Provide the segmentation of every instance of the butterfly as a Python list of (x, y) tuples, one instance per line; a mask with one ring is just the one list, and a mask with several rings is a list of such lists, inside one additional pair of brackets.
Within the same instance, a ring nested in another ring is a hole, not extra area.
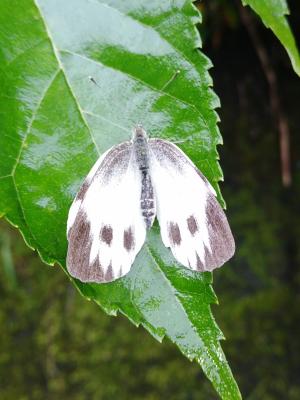
[(159, 222), (162, 241), (166, 247), (170, 247), (175, 259), (184, 266), (194, 271), (210, 271), (222, 265), (235, 253), (235, 243), (227, 219), (217, 200), (215, 191), (205, 177), (179, 147), (169, 141), (157, 138), (148, 138), (147, 133), (140, 125), (133, 129), (133, 138), (111, 148), (100, 157), (85, 179), (70, 208), (67, 223), (68, 250), (67, 257), (67, 267), (69, 274), (83, 282), (94, 282), (101, 283), (110, 282), (127, 274), (145, 241), (147, 230), (151, 228), (156, 216)]

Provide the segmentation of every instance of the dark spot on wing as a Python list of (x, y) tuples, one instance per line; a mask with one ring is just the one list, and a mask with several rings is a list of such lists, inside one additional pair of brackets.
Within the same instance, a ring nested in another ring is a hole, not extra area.
[(111, 226), (107, 225), (106, 225), (102, 227), (100, 233), (100, 240), (101, 240), (106, 243), (106, 244), (110, 246), (113, 238), (113, 230)]
[(199, 253), (196, 253), (197, 265), (197, 271), (201, 271), (201, 272), (205, 271), (205, 267), (200, 258), (198, 254)]
[(176, 223), (170, 222), (169, 225), (169, 237), (173, 245), (179, 245), (181, 242), (181, 236), (178, 224)]
[(97, 256), (96, 258), (90, 265), (89, 263), (89, 267), (87, 271), (88, 281), (100, 282), (104, 282), (106, 281), (105, 278), (103, 268), (100, 264), (99, 259)]
[(133, 249), (135, 244), (133, 232), (132, 227), (129, 227), (128, 229), (124, 231), (123, 242), (124, 248), (128, 251), (132, 250)]
[(84, 282), (89, 281), (95, 281), (100, 282), (103, 280), (101, 267), (97, 258), (91, 265), (89, 260), (92, 242), (90, 235), (90, 224), (85, 213), (81, 209), (77, 215), (71, 230), (70, 230), (68, 251), (67, 258), (67, 266), (68, 270), (72, 276), (79, 279)]
[(88, 180), (85, 180), (82, 185), (78, 193), (77, 192), (76, 200), (80, 200), (82, 201), (90, 185), (89, 184), (87, 181)]
[(71, 246), (74, 252), (75, 252), (81, 247), (84, 245), (84, 249), (88, 249), (87, 243), (91, 242), (90, 241), (89, 237), (90, 233), (90, 224), (87, 218), (87, 215), (81, 210), (80, 209), (78, 213), (70, 231), (69, 240), (69, 242), (73, 245)]
[(110, 282), (114, 280), (114, 276), (112, 267), (111, 263), (110, 263), (105, 274), (105, 280), (106, 282)]
[(100, 176), (102, 180), (102, 184), (106, 184), (110, 181), (112, 176), (122, 176), (126, 172), (130, 159), (132, 150), (132, 146), (131, 142), (124, 142), (111, 149), (103, 160), (96, 173), (94, 179)]
[(121, 265), (119, 270), (118, 277), (119, 277), (123, 276), (122, 267), (122, 265)]
[(67, 258), (67, 267), (70, 275), (84, 282), (95, 282), (102, 283), (114, 280), (112, 272), (109, 267), (105, 274), (105, 268), (100, 264), (98, 253), (95, 259), (90, 262), (90, 255), (92, 243), (92, 239), (90, 235), (90, 224), (84, 211), (80, 210), (77, 215), (69, 235), (69, 242)]
[(223, 265), (227, 260), (231, 258), (235, 250), (235, 244), (227, 219), (224, 212), (214, 196), (209, 194), (207, 201), (206, 210), (208, 232), (211, 251), (205, 247), (205, 270), (212, 270)]
[(187, 222), (188, 228), (191, 234), (194, 235), (198, 230), (198, 226), (195, 218), (192, 214), (187, 220)]
[(194, 169), (195, 171), (201, 179), (205, 182), (206, 186), (209, 190), (211, 193), (211, 186), (208, 180), (200, 170), (193, 164)]

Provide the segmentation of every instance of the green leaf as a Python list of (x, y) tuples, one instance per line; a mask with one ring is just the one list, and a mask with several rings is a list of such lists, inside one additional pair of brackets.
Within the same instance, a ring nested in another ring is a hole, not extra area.
[(296, 45), (295, 39), (288, 22), (286, 17), (289, 13), (288, 6), (286, 0), (242, 0), (242, 4), (245, 6), (248, 5), (259, 15), (266, 27), (270, 28), (280, 41), (285, 48), (288, 54), (292, 64), (294, 70), (300, 77), (300, 55)]
[[(27, 244), (38, 251), (42, 259), (49, 264), (57, 262), (65, 269), (66, 248), (66, 222), (69, 207), (84, 178), (100, 154), (115, 144), (128, 139), (135, 124), (140, 121), (151, 135), (181, 141), (181, 147), (202, 170), (218, 191), (217, 181), (223, 177), (217, 161), (216, 145), (222, 142), (217, 126), (218, 118), (214, 110), (220, 102), (210, 88), (212, 81), (207, 71), (212, 63), (196, 48), (200, 46), (200, 37), (194, 25), (201, 21), (198, 12), (189, 0), (171, 1), (134, 1), (109, 0), (104, 3), (98, 0), (77, 0), (62, 2), (58, 0), (2, 0), (0, 7), (1, 74), (1, 117), (2, 123), (0, 169), (0, 213), (21, 230)], [(95, 301), (109, 314), (123, 313), (136, 325), (142, 325), (160, 341), (166, 336), (175, 343), (186, 356), (198, 362), (223, 399), (240, 399), (240, 394), (219, 343), (223, 337), (211, 314), (210, 304), (217, 302), (211, 286), (212, 278), (210, 273), (194, 273), (178, 265), (161, 242), (158, 228), (154, 227), (130, 272), (126, 277), (113, 283), (100, 285), (73, 281), (84, 296)]]

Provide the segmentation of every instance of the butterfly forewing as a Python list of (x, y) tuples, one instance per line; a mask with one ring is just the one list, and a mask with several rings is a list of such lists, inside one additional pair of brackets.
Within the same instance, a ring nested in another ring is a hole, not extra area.
[(175, 258), (182, 264), (191, 269), (201, 271), (210, 271), (222, 265), (233, 255), (235, 247), (234, 242), (226, 217), (215, 196), (215, 192), (206, 179), (186, 155), (175, 145), (167, 141), (159, 139), (149, 139), (151, 170), (151, 176), (154, 188), (157, 207), (157, 216), (159, 221), (162, 239), (165, 246), (170, 247)]
[(69, 211), (68, 226), (68, 237), (69, 243), (67, 259), (67, 266), (70, 274), (84, 282), (91, 281), (100, 283), (114, 280), (126, 274), (129, 270), (137, 254), (145, 241), (146, 229), (140, 209), (141, 183), (140, 173), (136, 165), (131, 142), (124, 142), (106, 152), (97, 162), (88, 175), (77, 195)]

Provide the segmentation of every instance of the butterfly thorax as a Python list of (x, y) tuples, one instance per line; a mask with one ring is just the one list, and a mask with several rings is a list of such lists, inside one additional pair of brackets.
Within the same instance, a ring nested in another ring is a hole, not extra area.
[(147, 228), (149, 229), (152, 225), (155, 218), (156, 210), (153, 187), (151, 180), (149, 162), (149, 153), (148, 140), (147, 136), (145, 132), (142, 128), (138, 127), (135, 130), (133, 140), (133, 145), (134, 153), (136, 160), (141, 176), (141, 188), (140, 203), (142, 215), (144, 219)]

